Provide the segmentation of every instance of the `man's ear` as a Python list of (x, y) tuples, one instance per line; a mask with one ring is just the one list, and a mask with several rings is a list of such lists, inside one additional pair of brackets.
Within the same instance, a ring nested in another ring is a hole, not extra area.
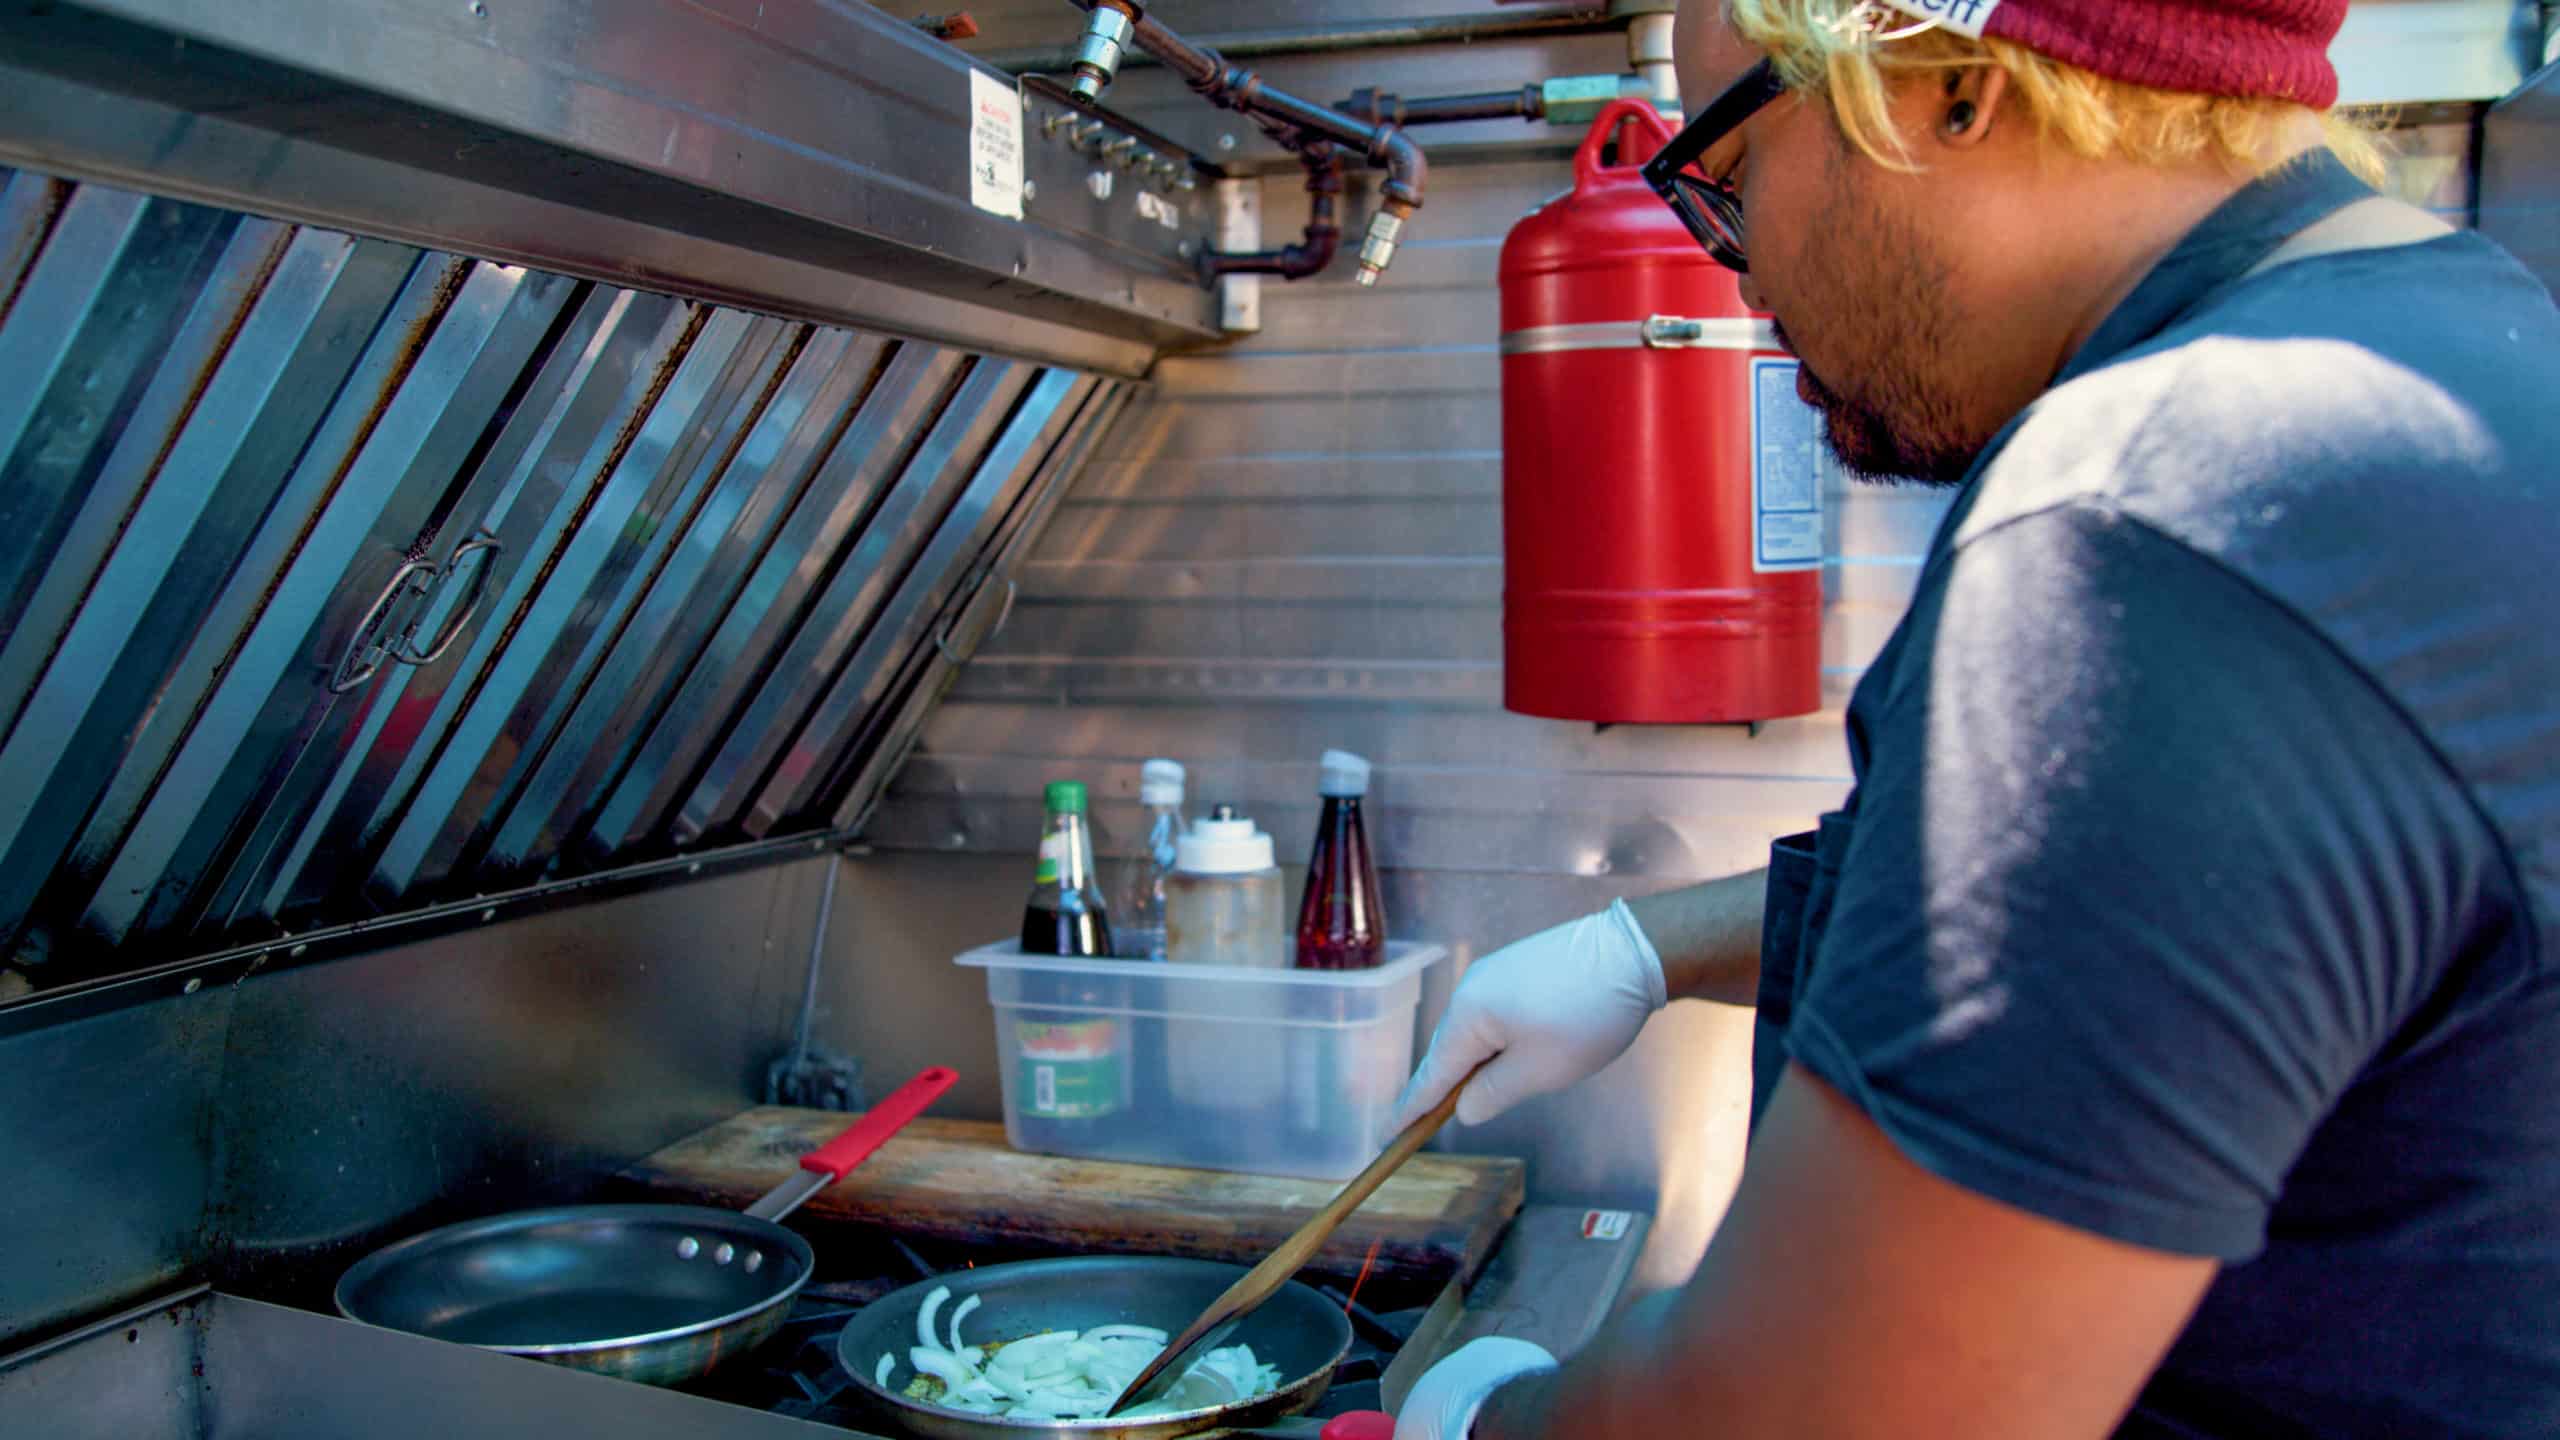
[(1990, 132), (2005, 102), (2010, 77), (2005, 69), (1996, 65), (1973, 65), (1947, 71), (1934, 134), (1940, 144), (1953, 148), (1967, 148), (1979, 144)]

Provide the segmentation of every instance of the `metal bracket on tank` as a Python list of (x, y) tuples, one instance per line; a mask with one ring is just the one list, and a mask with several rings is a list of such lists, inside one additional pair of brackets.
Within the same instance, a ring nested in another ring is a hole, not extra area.
[(1780, 348), (1773, 325), (1766, 320), (1744, 317), (1690, 318), (1656, 314), (1643, 321), (1639, 333), (1646, 348), (1706, 348), (1744, 350)]
[(1719, 317), (1691, 318), (1656, 314), (1639, 321), (1592, 322), (1525, 327), (1501, 334), (1500, 353), (1507, 355), (1606, 349), (1706, 349), (1777, 352), (1784, 350), (1770, 321), (1751, 317)]

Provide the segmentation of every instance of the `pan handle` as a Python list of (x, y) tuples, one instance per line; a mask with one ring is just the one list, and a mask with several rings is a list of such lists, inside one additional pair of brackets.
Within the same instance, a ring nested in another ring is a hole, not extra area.
[(959, 1075), (949, 1067), (936, 1066), (925, 1069), (870, 1110), (861, 1119), (820, 1148), (804, 1156), (799, 1163), (802, 1169), (841, 1179), (954, 1085)]

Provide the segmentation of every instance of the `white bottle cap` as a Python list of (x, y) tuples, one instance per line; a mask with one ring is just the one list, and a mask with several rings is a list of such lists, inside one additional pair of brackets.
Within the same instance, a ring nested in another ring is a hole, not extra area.
[(1322, 756), (1319, 792), (1322, 796), (1348, 798), (1366, 796), (1371, 772), (1370, 762), (1358, 755), (1343, 750), (1327, 750)]
[(1177, 842), (1177, 869), (1184, 873), (1204, 875), (1246, 874), (1274, 868), (1276, 864), (1273, 840), (1248, 818), (1202, 818), (1196, 820)]
[(1184, 798), (1186, 771), (1180, 763), (1169, 759), (1158, 758), (1147, 760), (1142, 768), (1140, 795), (1141, 803), (1148, 805), (1180, 804)]

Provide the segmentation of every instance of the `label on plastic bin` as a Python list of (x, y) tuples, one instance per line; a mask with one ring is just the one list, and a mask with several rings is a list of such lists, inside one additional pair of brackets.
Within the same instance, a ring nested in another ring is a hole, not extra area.
[(1631, 1211), (1587, 1210), (1580, 1229), (1584, 1239), (1606, 1241), (1616, 1241), (1628, 1234), (1633, 1218)]
[(1803, 402), (1796, 389), (1799, 363), (1792, 359), (1754, 357), (1750, 362), (1752, 463), (1752, 560), (1755, 573), (1818, 569), (1823, 549), (1822, 495), (1828, 462), (1821, 412)]
[(1101, 1117), (1117, 1112), (1121, 1087), (1121, 1061), (1117, 1023), (1106, 1018), (1065, 1023), (1017, 1022), (1015, 1027), (1023, 1081), (1019, 1094), (1028, 1096), (1027, 1113), (1047, 1118), (1084, 1119)]

